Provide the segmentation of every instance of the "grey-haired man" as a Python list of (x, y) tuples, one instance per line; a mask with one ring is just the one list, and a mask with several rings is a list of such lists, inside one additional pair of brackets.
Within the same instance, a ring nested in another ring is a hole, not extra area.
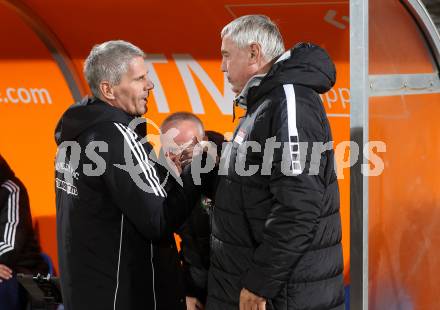
[(157, 249), (156, 241), (180, 227), (200, 197), (187, 168), (181, 173), (183, 187), (175, 184), (166, 189), (150, 156), (152, 145), (143, 141), (146, 132), (133, 125), (147, 110), (147, 98), (154, 85), (149, 78), (144, 52), (131, 43), (123, 41), (108, 41), (94, 47), (85, 61), (84, 72), (93, 96), (69, 107), (59, 121), (55, 134), (58, 147), (56, 166), (56, 181), (57, 231), (62, 294), (66, 310), (107, 309), (156, 309), (156, 297), (154, 255)]
[(338, 184), (334, 169), (334, 153), (330, 146), (315, 156), (311, 156), (312, 144), (330, 145), (332, 139), (329, 123), (318, 93), (327, 92), (335, 84), (335, 68), (332, 61), (323, 49), (308, 43), (298, 45), (293, 49), (285, 51), (281, 35), (277, 27), (268, 17), (259, 15), (247, 15), (236, 19), (224, 27), (221, 33), (222, 68), (237, 95), (235, 102), (246, 110), (227, 150), (223, 150), (212, 218), (211, 261), (208, 282), (207, 310), (304, 309), (344, 309), (343, 268)]

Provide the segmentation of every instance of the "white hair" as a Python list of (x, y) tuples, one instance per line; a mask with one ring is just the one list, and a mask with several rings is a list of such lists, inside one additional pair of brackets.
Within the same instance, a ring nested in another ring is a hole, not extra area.
[(285, 50), (283, 40), (279, 30), (275, 23), (266, 16), (262, 15), (245, 15), (234, 20), (224, 27), (221, 32), (221, 38), (230, 38), (239, 48), (243, 48), (253, 43), (256, 43), (260, 45), (262, 49), (263, 57), (268, 61), (269, 61), (284, 53)]
[(112, 86), (119, 85), (122, 75), (126, 73), (128, 69), (128, 65), (134, 58), (139, 57), (145, 58), (145, 53), (138, 47), (128, 42), (121, 40), (115, 40), (111, 41), (108, 41), (93, 47), (84, 64), (84, 74), (87, 81), (94, 96), (100, 98), (100, 88), (99, 86), (102, 81), (108, 81)]

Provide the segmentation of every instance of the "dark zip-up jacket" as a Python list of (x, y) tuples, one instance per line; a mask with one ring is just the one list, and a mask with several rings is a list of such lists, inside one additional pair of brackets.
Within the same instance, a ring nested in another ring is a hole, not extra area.
[(288, 309), (344, 309), (343, 276), (343, 265), (338, 185), (334, 167), (334, 154), (330, 126), (319, 94), (328, 91), (334, 85), (336, 76), (334, 64), (324, 50), (317, 46), (307, 43), (299, 45), (283, 54), (273, 65), (265, 76), (257, 76), (249, 81), (237, 102), (246, 106), (247, 110), (233, 136), (233, 140), (223, 153), (219, 168), (212, 222), (211, 257), (208, 284), (207, 310), (219, 310), (238, 309), (240, 292), (244, 288), (267, 299), (267, 309), (283, 310)]
[(0, 263), (5, 265), (12, 269), (14, 273), (36, 274), (40, 273), (45, 275), (48, 271), (48, 267), (40, 255), (40, 247), (34, 233), (28, 195), (27, 191), (24, 185), (16, 176), (3, 157), (0, 154)]
[[(166, 190), (163, 185), (165, 181), (159, 178), (158, 165), (150, 154), (151, 145), (140, 141), (143, 136), (128, 126), (134, 118), (121, 110), (97, 99), (86, 99), (69, 108), (59, 121), (55, 134), (58, 147), (56, 163), (56, 195), (58, 248), (61, 285), (66, 310), (111, 309), (155, 309), (157, 305), (157, 288), (155, 284), (155, 272), (154, 255), (157, 250), (155, 243), (181, 226), (200, 197), (187, 168), (182, 174), (183, 188), (176, 183)], [(173, 182), (169, 175), (168, 182)]]

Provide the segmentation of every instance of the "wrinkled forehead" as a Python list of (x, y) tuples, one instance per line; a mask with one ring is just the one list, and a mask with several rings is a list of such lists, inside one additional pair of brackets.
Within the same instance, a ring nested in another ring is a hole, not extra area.
[(223, 37), (222, 39), (221, 46), (221, 50), (224, 51), (228, 51), (235, 48), (238, 48), (237, 44), (235, 44), (235, 43), (231, 38), (227, 37)]
[(128, 69), (132, 71), (146, 71), (148, 72), (149, 65), (147, 61), (142, 57), (134, 57), (133, 60), (132, 58), (128, 64)]
[(142, 57), (133, 57), (127, 64), (125, 75), (130, 76), (135, 76), (144, 75), (148, 73), (148, 65), (144, 58)]

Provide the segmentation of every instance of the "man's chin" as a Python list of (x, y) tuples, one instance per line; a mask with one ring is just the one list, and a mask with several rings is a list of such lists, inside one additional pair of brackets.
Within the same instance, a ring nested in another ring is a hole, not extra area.
[(232, 87), (232, 91), (235, 95), (239, 95), (241, 93), (241, 89), (235, 88), (237, 87)]
[(142, 108), (138, 111), (140, 115), (138, 116), (141, 116), (147, 113), (148, 111), (148, 107), (146, 104), (145, 107)]

